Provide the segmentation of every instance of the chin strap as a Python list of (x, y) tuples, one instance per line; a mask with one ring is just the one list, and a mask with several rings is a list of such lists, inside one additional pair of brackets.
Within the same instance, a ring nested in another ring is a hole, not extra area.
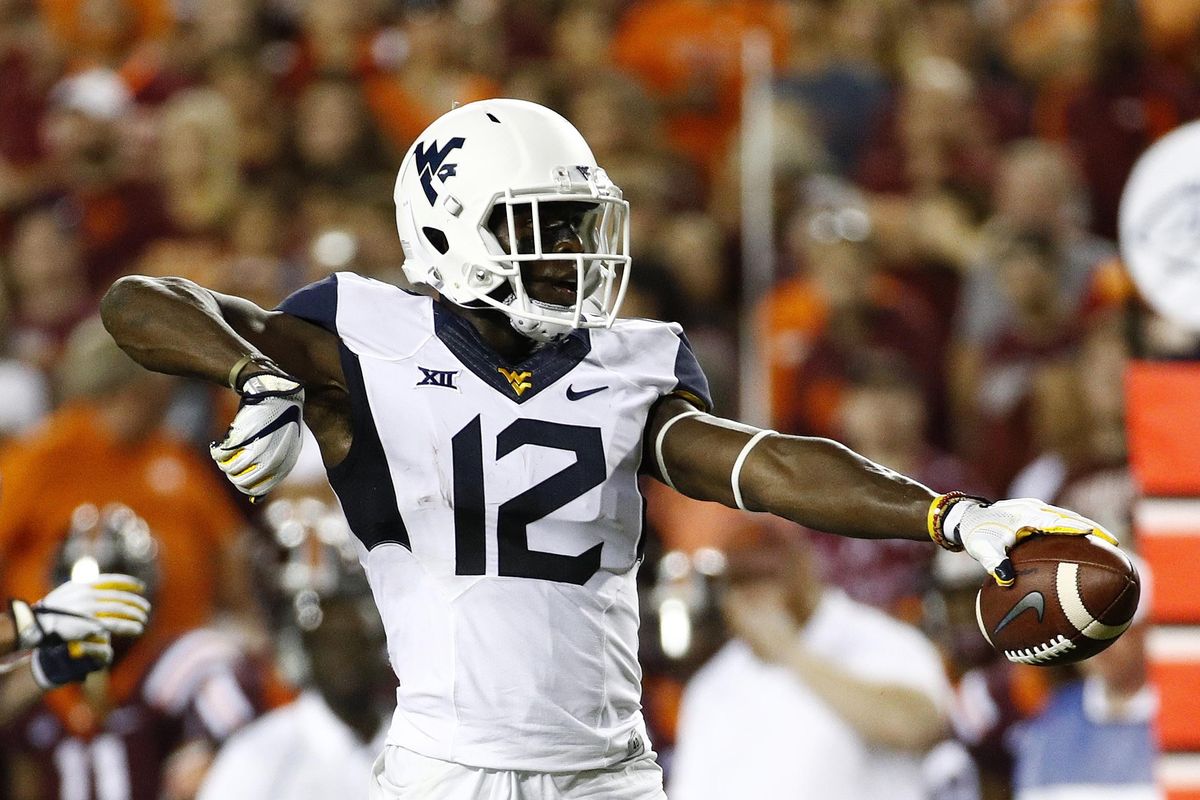
[(563, 338), (573, 329), (568, 325), (551, 323), (539, 320), (531, 320), (510, 316), (510, 323), (517, 332), (539, 343), (550, 343)]
[[(573, 327), (565, 322), (559, 323), (542, 320), (529, 319), (512, 314), (508, 314), (510, 323), (517, 332), (540, 343), (548, 343), (556, 341), (566, 336), (572, 331)], [(551, 313), (556, 310), (545, 306), (530, 298), (530, 303), (544, 313)], [(516, 295), (511, 293), (503, 303), (507, 306), (511, 306), (515, 303)], [(562, 312), (569, 316), (569, 312)]]

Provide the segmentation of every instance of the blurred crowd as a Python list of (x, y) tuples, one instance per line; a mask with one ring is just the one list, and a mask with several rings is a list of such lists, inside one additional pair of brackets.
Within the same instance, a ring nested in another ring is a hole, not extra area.
[[(360, 639), (378, 635), (361, 613), (319, 612), (363, 591), (350, 576), (303, 584), (346, 548), (318, 463), (263, 510), (243, 502), (206, 462), (206, 448), (232, 417), (231, 394), (141, 372), (114, 347), (95, 318), (99, 296), (122, 274), (180, 275), (272, 308), (291, 291), (340, 269), (403, 283), (391, 195), (396, 167), (417, 133), (453, 104), (499, 95), (544, 102), (573, 121), (632, 205), (635, 268), (625, 314), (681, 321), (711, 381), (719, 413), (739, 413), (739, 332), (754, 330), (769, 379), (771, 425), (781, 432), (831, 437), (938, 490), (965, 489), (987, 496), (1038, 496), (1096, 518), (1136, 551), (1128, 520), (1135, 491), (1124, 447), (1122, 372), (1129, 357), (1196, 357), (1198, 342), (1143, 306), (1119, 261), (1115, 241), (1119, 193), (1138, 155), (1162, 134), (1200, 115), (1200, 0), (27, 0), (0, 0), (0, 594), (31, 598), (44, 595), (68, 532), (96, 524), (110, 503), (130, 507), (157, 537), (155, 620), (106, 678), (48, 695), (42, 709), (4, 729), (0, 797), (126, 800), (194, 798), (222, 741), (259, 714), (292, 710), (353, 732), (337, 745), (365, 751), (388, 712), (358, 713), (387, 676), (343, 685), (327, 676), (356, 670), (320, 655), (318, 629), (353, 618)], [(721, 782), (703, 771), (729, 743), (684, 739), (708, 713), (748, 726), (733, 742), (795, 740), (794, 753), (827, 729), (845, 746), (817, 765), (850, 774), (870, 763), (890, 765), (873, 779), (922, 788), (860, 797), (1027, 798), (1061, 778), (1019, 743), (1069, 724), (1124, 727), (1144, 738), (1154, 703), (1145, 698), (1139, 635), (1084, 672), (1013, 669), (997, 660), (974, 629), (973, 592), (981, 577), (923, 544), (835, 539), (696, 504), (649, 484), (652, 539), (643, 568), (647, 713), (659, 753), (683, 800)], [(759, 187), (774, 207), (774, 286), (765, 297), (741, 298), (743, 41), (749, 36), (770, 43), (773, 184)], [(721, 680), (777, 690), (781, 701), (720, 716)], [(844, 646), (834, 634), (861, 625), (897, 651)], [(837, 789), (804, 785), (793, 762), (775, 785), (837, 798)], [(858, 695), (878, 700), (874, 715), (836, 699)], [(798, 564), (808, 588), (765, 565)], [(1145, 790), (1141, 766), (1113, 779)], [(799, 636), (807, 645), (783, 653), (768, 643)], [(857, 685), (832, 683), (831, 667), (858, 678)]]

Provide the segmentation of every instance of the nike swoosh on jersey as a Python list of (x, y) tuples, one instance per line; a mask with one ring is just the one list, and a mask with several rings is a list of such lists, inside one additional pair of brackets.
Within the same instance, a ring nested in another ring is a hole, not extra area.
[(999, 623), (993, 631), (993, 635), (997, 634), (1023, 612), (1030, 609), (1036, 610), (1038, 622), (1042, 621), (1044, 613), (1045, 603), (1044, 597), (1040, 591), (1031, 591), (1019, 600)]
[(293, 405), (288, 408), (279, 417), (239, 444), (227, 446), (221, 449), (229, 451), (244, 447), (255, 441), (273, 433), (288, 424), (300, 422), (300, 408)]
[(609, 388), (607, 385), (581, 391), (575, 391), (571, 385), (569, 385), (566, 391), (567, 400), (575, 401), (579, 400)]

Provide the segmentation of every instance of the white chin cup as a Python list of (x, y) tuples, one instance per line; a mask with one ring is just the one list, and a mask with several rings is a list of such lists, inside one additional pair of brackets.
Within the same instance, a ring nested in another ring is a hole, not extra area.
[[(531, 305), (535, 306), (543, 314), (556, 314), (560, 313), (565, 317), (564, 322), (559, 323), (541, 319), (532, 319), (512, 314), (507, 315), (514, 330), (535, 341), (545, 343), (555, 341), (569, 334), (573, 328), (570, 322), (574, 315), (569, 312), (563, 312), (533, 301)], [(515, 295), (506, 300), (505, 305), (512, 306), (516, 301)]]

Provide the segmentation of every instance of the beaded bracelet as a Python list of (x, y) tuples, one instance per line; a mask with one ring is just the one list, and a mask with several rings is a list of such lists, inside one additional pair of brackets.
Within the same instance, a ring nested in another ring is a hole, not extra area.
[(944, 549), (954, 552), (959, 552), (964, 549), (961, 543), (952, 542), (946, 535), (944, 528), (945, 517), (950, 508), (956, 503), (970, 497), (962, 492), (955, 491), (937, 496), (930, 505), (927, 516), (927, 530), (932, 540)]

